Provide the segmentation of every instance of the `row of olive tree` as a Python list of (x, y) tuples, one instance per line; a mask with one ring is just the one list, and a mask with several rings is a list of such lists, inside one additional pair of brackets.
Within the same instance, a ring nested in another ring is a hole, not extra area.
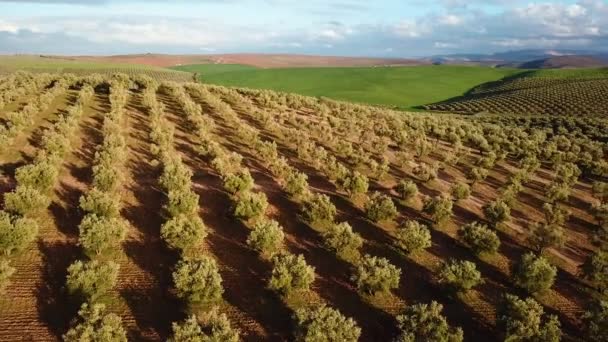
[[(157, 144), (163, 170), (160, 180), (161, 185), (167, 194), (167, 203), (164, 207), (169, 219), (161, 228), (161, 236), (171, 248), (179, 250), (182, 256), (173, 273), (173, 280), (177, 296), (186, 302), (189, 308), (189, 318), (182, 322), (173, 322), (173, 341), (211, 340), (216, 341), (239, 341), (239, 331), (232, 328), (226, 314), (219, 313), (217, 304), (221, 301), (224, 290), (217, 262), (211, 257), (201, 252), (200, 247), (207, 234), (206, 228), (198, 213), (199, 207), (199, 197), (193, 190), (192, 180), (193, 172), (184, 163), (173, 148), (173, 128), (166, 120), (162, 119), (164, 108), (159, 104), (155, 104), (156, 108), (152, 110), (154, 116), (152, 123), (153, 132), (158, 132), (153, 139)], [(180, 85), (172, 83), (163, 83), (159, 90), (169, 96), (180, 105), (184, 116), (193, 131), (204, 123), (197, 119), (202, 117), (202, 109), (187, 96)], [(234, 192), (246, 191), (233, 178)], [(154, 99), (150, 96), (150, 103), (156, 103)]]
[[(80, 92), (74, 105), (69, 108), (64, 115), (60, 116), (50, 129), (43, 132), (39, 149), (34, 160), (30, 163), (18, 168), (15, 173), (15, 178), (17, 185), (14, 190), (4, 195), (4, 210), (0, 212), (0, 253), (2, 257), (0, 268), (0, 292), (6, 288), (10, 278), (16, 271), (10, 264), (9, 258), (14, 255), (27, 249), (37, 237), (40, 224), (38, 215), (50, 206), (50, 195), (59, 178), (59, 172), (63, 159), (70, 149), (70, 139), (77, 127), (79, 119), (82, 114), (82, 106), (90, 97), (93, 90), (89, 87), (83, 87)], [(49, 91), (48, 94), (54, 94), (51, 98), (65, 91), (70, 84), (65, 78)], [(33, 102), (38, 103), (39, 99)]]
[(74, 320), (73, 325), (63, 337), (67, 341), (80, 341), (84, 339), (104, 339), (114, 341), (127, 341), (126, 332), (122, 325), (120, 317), (112, 313), (106, 313), (106, 307), (101, 301), (116, 285), (120, 266), (115, 262), (101, 257), (119, 248), (127, 233), (129, 223), (120, 216), (121, 207), (120, 190), (124, 180), (124, 166), (127, 154), (127, 148), (123, 130), (125, 124), (124, 111), (128, 95), (128, 84), (123, 76), (116, 75), (107, 81), (109, 88), (110, 111), (104, 115), (102, 129), (103, 141), (97, 148), (92, 169), (93, 173), (92, 188), (80, 197), (80, 208), (86, 213), (79, 225), (79, 243), (88, 259), (75, 261), (68, 268), (66, 286), (70, 294), (77, 300), (83, 303), (80, 309), (78, 318)]

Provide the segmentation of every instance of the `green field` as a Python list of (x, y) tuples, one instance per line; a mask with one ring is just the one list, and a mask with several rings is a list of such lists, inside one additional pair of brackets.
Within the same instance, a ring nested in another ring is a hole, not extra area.
[(334, 68), (305, 68), (259, 69), (243, 66), (202, 65), (180, 66), (179, 70), (201, 73), (203, 82), (213, 84), (275, 90), (313, 96), (323, 96), (340, 100), (383, 105), (405, 109), (436, 102), (461, 95), (472, 88), (480, 84), (516, 74), (522, 70), (502, 68), (455, 66), (378, 67)]

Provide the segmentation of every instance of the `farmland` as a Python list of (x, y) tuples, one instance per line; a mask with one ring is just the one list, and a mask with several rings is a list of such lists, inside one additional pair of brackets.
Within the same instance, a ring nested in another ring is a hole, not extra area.
[(480, 84), (501, 79), (522, 71), (514, 69), (502, 69), (483, 67), (447, 66), (363, 67), (297, 68), (249, 69), (242, 66), (233, 70), (234, 66), (220, 65), (177, 66), (176, 69), (199, 73), (204, 83), (260, 89), (267, 89), (311, 96), (321, 96), (333, 99), (407, 109), (444, 100), (461, 95)]
[(168, 69), (140, 64), (109, 62), (88, 61), (86, 60), (67, 57), (16, 56), (0, 56), (0, 75), (4, 74), (8, 74), (19, 70), (23, 70), (36, 73), (68, 73), (80, 75), (88, 75), (94, 73), (110, 75), (116, 73), (122, 73), (130, 75), (135, 75), (144, 74), (157, 79), (171, 81), (192, 81), (192, 74)]
[(558, 115), (563, 114), (592, 116), (597, 115), (608, 116), (608, 98), (605, 94), (608, 90), (608, 69), (573, 69), (571, 70), (543, 70), (527, 72), (495, 82), (479, 85), (464, 95), (437, 103), (424, 106), (426, 110), (466, 113), (473, 113), (484, 112), (505, 114), (509, 113), (522, 114), (541, 114)]
[(608, 227), (607, 120), (600, 117), (535, 117), (410, 113), (271, 91), (156, 80), (146, 75), (87, 75), (15, 73), (0, 78), (2, 209), (0, 213), (0, 340), (79, 340), (86, 332), (105, 333), (109, 341), (186, 339), (207, 334), (221, 341), (304, 340), (316, 334), (332, 334), (340, 341), (436, 340), (471, 341), (521, 338), (546, 341), (605, 340)]

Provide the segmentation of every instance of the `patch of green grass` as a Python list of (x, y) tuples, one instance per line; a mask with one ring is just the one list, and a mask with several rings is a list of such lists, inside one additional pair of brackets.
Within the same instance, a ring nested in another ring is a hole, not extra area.
[[(195, 67), (183, 66), (191, 72), (201, 72), (203, 82), (212, 84), (274, 90), (301, 94), (311, 96), (322, 96), (339, 100), (388, 106), (406, 109), (459, 96), (479, 84), (491, 81), (495, 81), (523, 71), (517, 69), (459, 66), (378, 67), (334, 68), (293, 68), (237, 70), (205, 74), (205, 69), (211, 68), (210, 65)], [(213, 67), (222, 68), (220, 64)]]
[(608, 68), (578, 68), (576, 69), (548, 69), (536, 70), (524, 73), (525, 77), (553, 78), (563, 78), (567, 79), (574, 78), (604, 78), (608, 77)]
[(209, 75), (222, 74), (220, 73), (254, 70), (258, 69), (252, 66), (237, 64), (194, 64), (192, 65), (186, 65), (171, 67), (171, 69), (193, 73), (199, 73), (202, 78), (204, 78)]

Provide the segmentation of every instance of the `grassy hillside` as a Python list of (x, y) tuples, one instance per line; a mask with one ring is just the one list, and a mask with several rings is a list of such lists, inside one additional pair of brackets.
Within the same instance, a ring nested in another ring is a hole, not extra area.
[(515, 77), (506, 78), (499, 81), (482, 84), (472, 90), (465, 95), (425, 106), (428, 110), (464, 113), (475, 113), (484, 112), (504, 114), (510, 113), (521, 114), (542, 114), (559, 115), (563, 114), (578, 115), (608, 115), (608, 68), (596, 69), (542, 70), (525, 72)]
[(63, 73), (85, 74), (96, 73), (106, 74), (119, 73), (125, 73), (131, 75), (142, 74), (146, 74), (159, 80), (184, 81), (191, 81), (193, 77), (191, 73), (151, 66), (138, 64), (99, 62), (79, 60), (74, 60), (67, 58), (39, 57), (38, 56), (0, 56), (0, 74), (10, 73), (19, 70), (34, 72)]
[(343, 68), (296, 68), (274, 69), (248, 69), (242, 66), (200, 65), (178, 67), (178, 69), (202, 73), (203, 82), (221, 85), (275, 90), (313, 96), (322, 96), (341, 100), (364, 103), (384, 105), (401, 108), (409, 108), (439, 101), (461, 95), (477, 85), (485, 82), (494, 81), (513, 75), (522, 70), (481, 67), (449, 66), (385, 67)]

